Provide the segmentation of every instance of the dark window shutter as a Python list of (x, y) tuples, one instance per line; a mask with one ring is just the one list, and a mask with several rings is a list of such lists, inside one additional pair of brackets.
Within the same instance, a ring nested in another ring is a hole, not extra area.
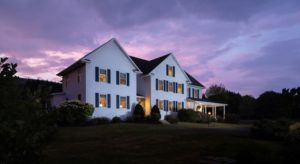
[(173, 109), (174, 113), (176, 110), (176, 101), (173, 101), (173, 107), (174, 111)]
[(167, 87), (166, 86), (166, 80), (164, 80), (164, 90), (165, 92)]
[(167, 63), (166, 68), (166, 74), (168, 77), (168, 67), (169, 67)]
[(176, 84), (177, 83), (173, 82), (173, 93), (176, 93)]
[(198, 100), (200, 97), (200, 93), (199, 89), (197, 90), (198, 94)]
[(194, 88), (192, 88), (192, 98), (194, 98)]
[(99, 107), (99, 93), (95, 93), (95, 107)]
[(127, 109), (130, 109), (130, 98), (131, 97), (127, 96)]
[(175, 77), (175, 67), (174, 65), (172, 69), (173, 69), (172, 73), (173, 71), (173, 77)]
[(119, 95), (116, 95), (116, 108), (119, 109)]
[(158, 107), (159, 106), (158, 103), (158, 99), (156, 99), (156, 106)]
[(166, 105), (166, 100), (164, 100), (164, 110), (165, 112), (167, 108)]
[(109, 109), (111, 106), (111, 95), (109, 94), (107, 94), (107, 99), (108, 105), (107, 105)]
[(182, 102), (182, 109), (186, 108), (184, 106), (184, 102)]
[(116, 71), (116, 84), (119, 85), (119, 71)]
[(166, 87), (167, 85), (166, 89), (167, 93), (169, 88), (168, 85), (168, 81), (166, 81)]
[(130, 84), (130, 75), (131, 74), (127, 73), (127, 86), (131, 85)]
[(184, 84), (182, 84), (182, 94), (184, 94)]
[(188, 87), (188, 97), (191, 97), (191, 92), (190, 94), (191, 90), (190, 87), (189, 89)]
[(156, 79), (156, 90), (158, 90), (158, 79)]
[(176, 83), (175, 89), (175, 93), (178, 93), (178, 83), (176, 81), (175, 85)]
[(99, 80), (99, 67), (95, 67), (95, 81), (98, 82)]
[(168, 100), (166, 100), (166, 111), (168, 111)]
[(111, 81), (111, 73), (110, 69), (107, 69), (107, 82), (110, 83)]

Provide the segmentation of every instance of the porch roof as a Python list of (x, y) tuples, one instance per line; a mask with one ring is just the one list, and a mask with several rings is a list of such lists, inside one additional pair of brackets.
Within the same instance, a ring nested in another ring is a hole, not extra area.
[(229, 105), (225, 103), (215, 102), (203, 99), (191, 98), (187, 98), (188, 101), (193, 101), (200, 104), (210, 106), (226, 106)]

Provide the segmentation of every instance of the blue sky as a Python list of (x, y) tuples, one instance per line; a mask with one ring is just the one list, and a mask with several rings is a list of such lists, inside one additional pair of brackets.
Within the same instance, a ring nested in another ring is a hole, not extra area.
[(32, 0), (0, 0), (0, 56), (8, 56), (11, 61), (19, 63), (18, 70), (18, 76), (60, 81), (56, 74), (82, 56), (113, 37), (117, 38), (125, 50), (131, 55), (142, 58), (151, 59), (172, 52), (185, 69), (193, 75), (206, 86), (222, 83), (230, 90), (244, 94), (250, 94), (256, 96), (267, 90), (281, 91), (282, 88), (300, 86), (300, 0), (228, 0), (224, 1), (214, 0), (124, 0), (120, 1), (114, 0), (88, 0), (84, 1), (68, 0), (61, 1), (57, 0), (46, 1)]

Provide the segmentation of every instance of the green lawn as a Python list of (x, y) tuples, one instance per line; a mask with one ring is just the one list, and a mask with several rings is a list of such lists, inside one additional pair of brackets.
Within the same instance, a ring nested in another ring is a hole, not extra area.
[(283, 158), (282, 154), (283, 146), (281, 143), (261, 140), (256, 140), (244, 135), (240, 135), (238, 131), (227, 134), (226, 129), (233, 130), (247, 127), (247, 125), (219, 124), (215, 123), (211, 124), (209, 130), (206, 124), (180, 123), (176, 125), (159, 125), (137, 124), (123, 124), (114, 124), (84, 127), (76, 127), (60, 128), (53, 141), (46, 148), (44, 152), (46, 156), (45, 163), (54, 164), (62, 163), (67, 164), (86, 163), (90, 164), (95, 163), (139, 163), (143, 164), (148, 163), (207, 163), (223, 163), (235, 161), (242, 162), (270, 162), (275, 163), (282, 162)]

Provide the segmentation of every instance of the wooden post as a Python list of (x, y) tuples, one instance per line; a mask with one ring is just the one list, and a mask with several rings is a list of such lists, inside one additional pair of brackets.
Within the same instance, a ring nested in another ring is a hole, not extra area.
[(223, 118), (225, 121), (225, 112), (226, 114), (225, 109), (225, 104), (223, 107)]

